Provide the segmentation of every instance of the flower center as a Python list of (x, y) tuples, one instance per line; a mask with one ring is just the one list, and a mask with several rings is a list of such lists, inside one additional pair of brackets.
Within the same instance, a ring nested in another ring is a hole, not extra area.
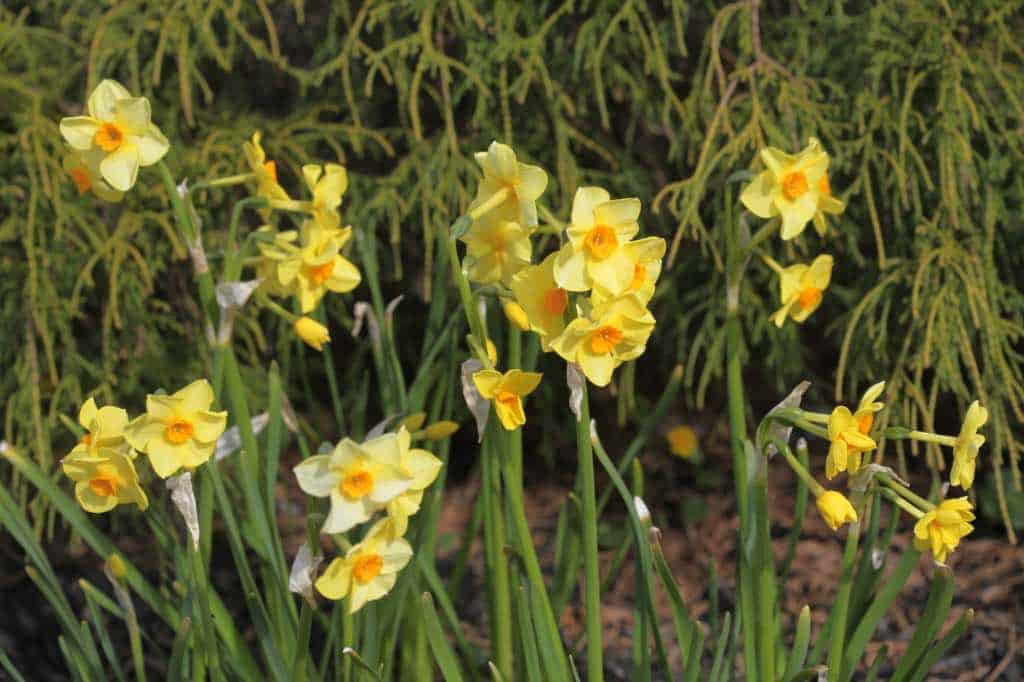
[(334, 267), (334, 261), (332, 260), (321, 265), (309, 267), (307, 271), (308, 277), (314, 286), (320, 286), (331, 277)]
[(797, 199), (804, 195), (809, 189), (808, 182), (805, 174), (800, 171), (790, 173), (784, 177), (782, 183), (782, 190), (785, 198), (792, 201)]
[(371, 492), (374, 486), (374, 477), (370, 472), (364, 469), (359, 469), (346, 474), (341, 483), (341, 488), (344, 494), (350, 498), (359, 499)]
[(610, 353), (623, 339), (623, 333), (618, 328), (608, 325), (601, 327), (591, 334), (590, 341), (591, 351), (596, 354), (603, 355)]
[(95, 144), (106, 152), (114, 152), (120, 147), (124, 139), (124, 134), (121, 128), (116, 124), (107, 122), (102, 124), (95, 134), (94, 139)]
[(89, 481), (89, 485), (92, 491), (98, 495), (104, 497), (111, 497), (116, 496), (117, 492), (118, 484), (116, 477), (109, 474), (100, 474)]
[(520, 396), (508, 390), (499, 390), (496, 394), (495, 398), (497, 402), (507, 405), (514, 405)]
[(383, 559), (379, 554), (373, 553), (369, 553), (361, 555), (357, 558), (353, 567), (352, 574), (356, 581), (364, 584), (370, 581), (380, 573), (383, 567)]
[(858, 420), (858, 430), (863, 434), (868, 434), (873, 426), (874, 414), (869, 412)]
[(822, 290), (815, 287), (807, 287), (802, 290), (798, 297), (798, 305), (803, 310), (809, 310), (820, 304), (823, 294)]
[(550, 314), (559, 316), (563, 315), (568, 305), (568, 292), (563, 288), (557, 287), (549, 290), (545, 293), (543, 300), (543, 306), (545, 311)]
[(627, 290), (633, 291), (637, 291), (641, 289), (646, 281), (647, 277), (646, 267), (640, 263), (635, 263), (633, 278)]
[(600, 260), (604, 259), (611, 255), (618, 246), (618, 242), (615, 231), (610, 227), (602, 225), (597, 225), (588, 232), (584, 238), (583, 243), (584, 247), (593, 258)]
[(166, 425), (165, 432), (166, 439), (173, 444), (181, 444), (192, 438), (193, 434), (193, 425), (185, 419), (177, 418)]
[(827, 174), (823, 174), (819, 182), (819, 193), (820, 193), (826, 196), (831, 196), (831, 190), (830, 185)]
[(263, 165), (264, 170), (271, 180), (277, 183), (276, 163), (272, 160), (270, 161), (266, 161)]
[(92, 437), (90, 433), (85, 433), (80, 440), (80, 444), (88, 446), (92, 441)]
[(91, 181), (87, 170), (84, 166), (80, 166), (70, 169), (69, 173), (78, 191), (79, 195), (85, 194), (91, 187)]

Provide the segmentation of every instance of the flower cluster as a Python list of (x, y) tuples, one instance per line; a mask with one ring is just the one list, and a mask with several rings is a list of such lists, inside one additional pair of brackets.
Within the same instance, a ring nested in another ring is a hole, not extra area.
[(82, 407), (77, 418), (85, 432), (80, 441), (62, 461), (63, 472), (75, 482), (75, 497), (85, 510), (94, 513), (106, 512), (121, 504), (134, 503), (143, 511), (148, 507), (148, 498), (141, 485), (135, 465), (138, 451), (145, 453), (154, 472), (161, 478), (168, 478), (183, 469), (191, 470), (207, 461), (213, 453), (218, 439), (225, 430), (227, 413), (210, 411), (214, 400), (212, 387), (204, 378), (194, 382), (171, 395), (147, 395), (147, 412), (130, 421), (126, 411), (113, 405), (99, 408), (91, 397)]
[[(582, 187), (577, 191), (561, 248), (534, 265), (531, 237), (538, 228), (536, 201), (546, 188), (547, 176), (543, 169), (518, 162), (512, 148), (494, 141), (487, 151), (476, 156), (485, 174), (468, 212), (473, 224), (461, 238), (467, 245), (466, 272), (468, 280), (500, 287), (507, 316), (517, 327), (537, 333), (543, 351), (556, 353), (577, 366), (594, 385), (607, 386), (617, 366), (642, 355), (656, 321), (646, 306), (653, 296), (666, 246), (662, 238), (634, 239), (639, 231), (640, 202), (637, 198), (615, 199), (600, 187)], [(499, 418), (506, 429), (516, 429), (525, 422), (521, 399), (535, 388), (541, 376), (516, 370), (504, 374), (488, 367), (474, 375), (474, 383), (482, 396), (494, 401)]]
[[(309, 457), (293, 469), (300, 487), (307, 495), (330, 500), (330, 511), (320, 531), (329, 534), (346, 533), (370, 520), (380, 511), (387, 515), (374, 523), (360, 542), (351, 546), (343, 557), (335, 558), (314, 585), (324, 597), (335, 600), (349, 596), (349, 612), (355, 613), (366, 603), (384, 596), (393, 587), (398, 573), (412, 557), (412, 548), (404, 538), (410, 517), (418, 511), (426, 488), (438, 477), (442, 462), (428, 451), (411, 447), (412, 436), (404, 424), (396, 432), (388, 433), (357, 443), (347, 438), (338, 443), (331, 453)], [(443, 435), (451, 435), (448, 428)]]

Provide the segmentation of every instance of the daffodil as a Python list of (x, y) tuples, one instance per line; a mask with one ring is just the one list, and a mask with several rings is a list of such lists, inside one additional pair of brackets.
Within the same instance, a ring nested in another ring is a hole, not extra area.
[(472, 228), (460, 239), (467, 245), (466, 273), (468, 280), (482, 284), (490, 284), (501, 282), (508, 285), (515, 274), (530, 263), (532, 250), (531, 238), (532, 230), (524, 228), (519, 222), (493, 219), (489, 217), (473, 223)]
[(531, 331), (530, 322), (527, 314), (524, 308), (513, 300), (508, 300), (503, 303), (502, 309), (511, 324), (521, 331)]
[(833, 267), (833, 257), (829, 255), (819, 255), (810, 265), (798, 264), (783, 268), (773, 261), (768, 261), (769, 265), (778, 272), (780, 279), (780, 297), (782, 305), (773, 315), (773, 320), (777, 327), (782, 327), (788, 317), (801, 324), (821, 305), (824, 290), (829, 286)]
[(194, 469), (208, 460), (215, 450), (217, 440), (226, 429), (227, 411), (215, 412), (210, 410), (214, 400), (213, 388), (206, 379), (200, 379), (170, 395), (148, 395), (146, 402), (147, 411), (129, 423), (125, 431), (125, 438), (132, 447), (147, 454), (153, 469), (162, 479), (177, 473), (181, 468)]
[(278, 267), (281, 261), (285, 260), (297, 250), (298, 232), (294, 230), (277, 231), (272, 225), (263, 225), (256, 231), (261, 239), (256, 243), (261, 255), (257, 258), (252, 260), (250, 264), (255, 266), (256, 276), (261, 279), (260, 289), (272, 296), (284, 297), (292, 294), (292, 287), (281, 285), (278, 274)]
[(156, 164), (169, 150), (169, 143), (160, 130), (152, 123), (149, 101), (143, 97), (133, 97), (121, 84), (109, 79), (102, 81), (87, 99), (87, 115), (63, 118), (60, 123), (60, 132), (72, 148), (81, 152), (99, 152), (101, 156), (98, 166), (99, 173), (114, 191), (126, 192), (135, 184), (138, 168)]
[(953, 451), (954, 459), (950, 476), (950, 483), (961, 487), (966, 490), (972, 486), (975, 474), (976, 460), (980, 447), (985, 443), (985, 437), (977, 432), (986, 422), (988, 418), (988, 411), (977, 401), (973, 401), (965, 414), (963, 425), (956, 439)]
[(79, 443), (71, 450), (71, 455), (86, 454), (96, 454), (100, 449), (129, 450), (123, 433), (129, 422), (127, 413), (124, 409), (113, 406), (106, 406), (98, 408), (93, 398), (89, 398), (80, 409), (77, 422), (86, 430)]
[(635, 198), (612, 200), (608, 191), (597, 187), (582, 187), (577, 190), (572, 206), (571, 221), (566, 230), (569, 241), (558, 254), (554, 269), (554, 276), (559, 285), (569, 291), (585, 291), (600, 285), (611, 297), (625, 292), (635, 278), (635, 263), (623, 246), (639, 232), (640, 200)]
[(302, 166), (302, 173), (306, 184), (313, 196), (312, 202), (312, 212), (315, 222), (321, 227), (329, 230), (339, 228), (341, 221), (339, 210), (342, 200), (342, 196), (347, 188), (347, 173), (345, 168), (338, 164), (327, 164), (323, 166), (312, 164)]
[[(847, 471), (851, 474), (855, 473), (860, 467), (863, 453), (871, 451), (877, 447), (875, 441), (860, 428), (864, 425), (846, 406), (837, 406), (828, 418), (827, 434), (831, 443), (826, 462), (826, 477), (831, 480), (840, 472)], [(870, 430), (870, 422), (866, 426)]]
[(250, 142), (243, 143), (243, 153), (246, 159), (247, 163), (257, 182), (257, 196), (272, 200), (289, 200), (290, 198), (285, 190), (278, 182), (276, 163), (272, 160), (268, 161), (261, 144), (261, 133), (257, 131), (253, 134)]
[(785, 240), (796, 238), (811, 220), (815, 219), (816, 228), (823, 234), (825, 229), (824, 217), (815, 218), (820, 212), (841, 213), (845, 205), (832, 197), (827, 175), (829, 157), (816, 139), (811, 138), (807, 147), (794, 156), (772, 147), (762, 149), (760, 155), (767, 168), (743, 189), (740, 198), (745, 207), (760, 218), (782, 217), (781, 237)]
[(613, 371), (622, 363), (639, 357), (645, 351), (646, 343), (655, 325), (655, 319), (634, 294), (628, 294), (605, 302), (592, 308), (589, 317), (578, 317), (569, 324), (561, 335), (551, 341), (551, 348), (567, 361), (577, 363), (587, 378), (596, 386), (606, 386), (610, 382)]
[(666, 436), (671, 452), (676, 455), (684, 459), (690, 459), (698, 452), (698, 439), (695, 431), (690, 425), (680, 425), (670, 429)]
[(386, 510), (394, 525), (394, 534), (398, 536), (404, 535), (408, 524), (408, 519), (418, 511), (423, 498), (425, 489), (435, 481), (442, 467), (442, 461), (426, 450), (410, 447), (411, 438), (408, 430), (402, 428), (398, 433), (399, 444), (402, 451), (402, 467), (413, 479), (408, 489), (387, 503)]
[(123, 199), (124, 193), (114, 189), (100, 176), (99, 165), (104, 155), (101, 149), (84, 151), (71, 150), (63, 159), (63, 168), (71, 178), (80, 196), (91, 191), (102, 200), (115, 203)]
[(141, 511), (148, 507), (148, 498), (139, 483), (138, 476), (133, 463), (127, 451), (104, 447), (94, 451), (84, 450), (72, 453), (62, 460), (62, 468), (65, 474), (75, 482), (75, 496), (82, 508), (91, 513), (105, 513), (120, 504), (135, 503)]
[(511, 287), (516, 300), (525, 312), (531, 329), (539, 335), (542, 349), (546, 352), (550, 350), (550, 341), (562, 333), (566, 325), (565, 314), (569, 304), (568, 292), (555, 281), (554, 270), (557, 253), (548, 255), (539, 265), (532, 265), (524, 268), (513, 277)]
[(329, 455), (317, 455), (308, 458), (294, 468), (300, 488), (312, 497), (330, 497), (330, 511), (321, 531), (330, 534), (345, 532), (358, 524), (368, 521), (374, 513), (385, 508), (387, 504), (412, 487), (417, 478), (406, 467), (408, 460), (408, 434), (403, 429), (398, 433), (387, 433), (359, 444), (347, 438), (342, 440)]
[(469, 213), (475, 222), (485, 215), (495, 220), (515, 222), (527, 229), (533, 229), (538, 225), (536, 201), (547, 187), (547, 174), (539, 167), (518, 162), (515, 153), (509, 146), (493, 141), (486, 152), (476, 152), (475, 158), (485, 174), (478, 187), (477, 194), (469, 208)]
[(819, 511), (829, 527), (834, 531), (844, 524), (856, 522), (858, 518), (855, 510), (847, 498), (837, 491), (828, 490), (817, 497), (816, 503)]
[(313, 319), (306, 316), (300, 316), (294, 321), (293, 326), (296, 333), (306, 344), (318, 351), (322, 351), (323, 344), (330, 342), (330, 335), (327, 327)]
[(867, 389), (862, 396), (856, 410), (853, 414), (854, 419), (856, 420), (858, 429), (861, 433), (866, 435), (870, 433), (874, 423), (874, 418), (875, 414), (884, 408), (884, 403), (876, 401), (880, 397), (885, 387), (885, 382), (883, 381), (874, 384)]
[(975, 517), (972, 506), (967, 497), (943, 500), (936, 508), (925, 513), (914, 526), (915, 546), (922, 551), (930, 549), (937, 562), (944, 563), (951, 551), (955, 550), (962, 538), (974, 531), (971, 522)]
[(360, 271), (349, 261), (340, 255), (340, 251), (350, 238), (352, 228), (326, 230), (312, 221), (307, 221), (302, 228), (301, 245), (282, 249), (284, 256), (277, 266), (278, 281), (282, 286), (293, 289), (298, 296), (302, 312), (307, 313), (313, 310), (328, 291), (343, 293), (353, 290), (361, 281)]
[(368, 602), (384, 597), (394, 586), (398, 574), (409, 562), (413, 553), (411, 546), (404, 538), (394, 538), (389, 522), (386, 518), (376, 523), (363, 540), (349, 549), (343, 558), (335, 558), (315, 583), (316, 590), (328, 599), (337, 600), (348, 597), (348, 610), (350, 614), (357, 612)]
[(496, 413), (504, 428), (509, 431), (516, 430), (526, 422), (522, 399), (536, 389), (540, 382), (543, 374), (512, 369), (503, 374), (495, 370), (482, 370), (472, 374), (472, 379), (481, 396), (486, 399), (493, 401)]
[[(632, 278), (623, 292), (635, 294), (640, 302), (646, 305), (654, 295), (657, 281), (662, 269), (662, 262), (666, 249), (666, 243), (664, 239), (659, 237), (651, 237), (628, 242), (624, 244), (622, 250), (632, 265)], [(595, 281), (592, 293), (592, 303), (597, 304), (615, 297), (615, 294), (605, 287), (601, 281)]]

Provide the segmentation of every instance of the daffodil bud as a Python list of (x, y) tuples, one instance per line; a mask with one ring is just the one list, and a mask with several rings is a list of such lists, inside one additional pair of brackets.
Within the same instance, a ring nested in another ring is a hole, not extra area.
[(836, 491), (828, 490), (818, 497), (816, 503), (819, 510), (829, 527), (834, 531), (844, 524), (858, 521), (857, 513), (847, 498), (842, 494)]
[(522, 331), (530, 331), (530, 326), (528, 317), (524, 308), (514, 301), (507, 301), (503, 306), (503, 311), (510, 322), (515, 326)]
[(444, 420), (433, 423), (427, 426), (423, 433), (424, 438), (432, 441), (441, 440), (450, 436), (457, 432), (461, 426), (458, 423), (451, 421)]
[(493, 365), (497, 365), (498, 361), (498, 357), (497, 350), (493, 342), (489, 339), (487, 339), (485, 344), (487, 357)]
[(322, 351), (322, 345), (326, 342), (330, 342), (330, 337), (328, 329), (323, 325), (307, 316), (303, 316), (296, 319), (294, 323), (294, 328), (297, 335), (308, 345), (318, 351)]
[(125, 577), (127, 569), (123, 559), (118, 553), (112, 553), (107, 560), (107, 567), (112, 575), (119, 580)]
[(410, 415), (401, 421), (401, 426), (404, 426), (408, 431), (413, 432), (420, 430), (424, 423), (427, 416), (425, 412), (418, 412)]

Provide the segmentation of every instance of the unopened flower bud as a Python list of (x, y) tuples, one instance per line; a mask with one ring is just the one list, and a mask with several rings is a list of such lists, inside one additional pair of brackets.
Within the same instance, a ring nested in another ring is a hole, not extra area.
[(506, 316), (510, 322), (522, 331), (530, 331), (530, 326), (529, 321), (525, 310), (517, 303), (511, 300), (504, 303), (503, 309)]
[(427, 416), (425, 412), (418, 412), (410, 415), (401, 422), (401, 426), (404, 426), (408, 431), (413, 432), (420, 430), (424, 423)]
[(107, 566), (114, 577), (118, 579), (124, 579), (127, 569), (124, 561), (120, 555), (116, 553), (112, 553), (107, 560)]
[(428, 440), (440, 440), (449, 437), (458, 431), (460, 427), (458, 423), (451, 421), (444, 420), (433, 423), (427, 426), (423, 433), (424, 438)]
[(294, 327), (296, 334), (308, 345), (318, 351), (322, 351), (322, 345), (326, 342), (330, 342), (330, 336), (327, 327), (307, 316), (302, 316), (295, 320)]

